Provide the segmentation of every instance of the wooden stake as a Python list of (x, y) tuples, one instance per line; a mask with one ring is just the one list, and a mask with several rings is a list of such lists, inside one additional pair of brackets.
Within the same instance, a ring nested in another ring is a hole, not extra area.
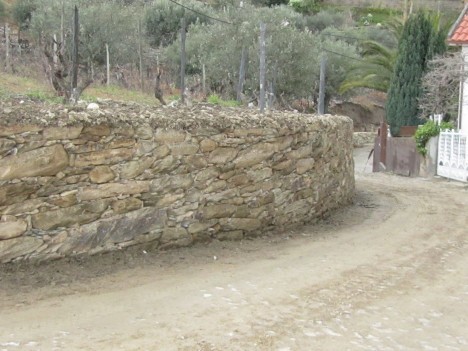
[(206, 73), (205, 64), (203, 64), (202, 67), (202, 93), (205, 98), (206, 95)]
[(106, 84), (108, 88), (110, 85), (110, 59), (109, 46), (106, 42), (105, 46), (106, 48)]
[(6, 24), (5, 29), (6, 47), (6, 54), (5, 58), (6, 62), (6, 69), (7, 71), (11, 71), (10, 51), (10, 29), (8, 24)]
[(245, 47), (243, 47), (242, 50), (240, 66), (239, 71), (239, 80), (237, 88), (237, 101), (241, 103), (242, 97), (241, 99), (245, 80), (246, 65), (248, 52), (247, 51)]
[(259, 102), (260, 112), (263, 113), (265, 109), (265, 87), (266, 65), (266, 44), (265, 39), (266, 27), (265, 23), (261, 22), (260, 25), (260, 95)]
[(73, 37), (72, 60), (72, 72), (71, 91), (73, 96), (74, 89), (76, 90), (78, 83), (78, 67), (79, 61), (78, 63), (79, 51), (79, 15), (78, 8), (76, 5), (74, 9), (73, 28)]
[(185, 80), (186, 58), (185, 44), (186, 40), (186, 23), (185, 18), (184, 16), (181, 20), (181, 42), (180, 69), (180, 82), (181, 98), (181, 102), (185, 104)]
[(321, 57), (320, 74), (320, 80), (319, 93), (318, 110), (318, 114), (323, 115), (325, 112), (325, 101), (326, 79), (326, 75), (327, 59), (325, 55)]
[(143, 92), (144, 90), (144, 77), (143, 73), (144, 69), (143, 69), (142, 40), (142, 36), (141, 21), (139, 18), (138, 23), (138, 32), (139, 38), (138, 45), (139, 59), (139, 63), (140, 83), (140, 88)]

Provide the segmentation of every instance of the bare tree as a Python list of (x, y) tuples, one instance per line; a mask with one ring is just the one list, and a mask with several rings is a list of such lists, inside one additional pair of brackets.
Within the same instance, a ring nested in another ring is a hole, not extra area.
[(51, 40), (47, 40), (44, 49), (44, 53), (48, 61), (51, 80), (53, 86), (59, 96), (63, 96), (65, 102), (69, 102), (76, 103), (84, 90), (92, 83), (92, 79), (88, 77), (79, 81), (79, 26), (79, 18), (78, 9), (75, 5), (74, 11), (73, 24), (73, 40), (71, 60), (71, 66), (65, 57), (64, 52), (62, 49), (63, 42), (58, 43), (55, 35)]
[(460, 83), (468, 78), (468, 67), (460, 53), (437, 57), (429, 62), (427, 72), (422, 79), (422, 83), (423, 93), (419, 100), (419, 107), (422, 118), (427, 118), (431, 115), (436, 114), (451, 114), (457, 111), (458, 107), (458, 102), (460, 90)]
[(166, 103), (163, 97), (163, 91), (161, 87), (161, 76), (162, 72), (158, 67), (158, 70), (155, 81), (155, 87), (154, 92), (155, 98), (159, 100), (162, 105), (166, 105)]
[[(73, 89), (72, 84), (70, 74), (70, 65), (68, 61), (64, 56), (62, 52), (62, 44), (51, 39), (47, 41), (44, 47), (44, 51), (49, 67), (50, 80), (58, 96), (63, 96), (65, 102), (69, 102), (72, 97), (73, 90), (75, 89), (75, 94), (79, 97), (84, 90), (93, 82), (89, 77), (84, 79)], [(54, 53), (54, 46), (56, 50)]]

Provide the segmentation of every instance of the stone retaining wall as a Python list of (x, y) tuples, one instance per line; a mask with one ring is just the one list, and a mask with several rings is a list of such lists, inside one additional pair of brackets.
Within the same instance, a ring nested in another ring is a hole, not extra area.
[(237, 240), (274, 229), (314, 221), (333, 209), (350, 201), (354, 190), (352, 147), (352, 122), (347, 117), (276, 114), (261, 116), (246, 110), (224, 109), (202, 106), (191, 109), (163, 109), (151, 110), (133, 105), (105, 106), (93, 111), (78, 107), (68, 110), (58, 107), (11, 105), (0, 107), (0, 156), (0, 263), (23, 259), (48, 259), (86, 253), (92, 254), (147, 242), (162, 249), (212, 240)]

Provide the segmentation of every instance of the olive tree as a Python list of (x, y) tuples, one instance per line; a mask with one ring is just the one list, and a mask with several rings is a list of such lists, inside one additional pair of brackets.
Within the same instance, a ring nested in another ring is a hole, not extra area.
[[(268, 9), (256, 10), (250, 7), (246, 13), (232, 15), (231, 21), (237, 25), (229, 26), (219, 22), (211, 25), (200, 24), (192, 26), (187, 35), (186, 49), (187, 53), (188, 71), (195, 75), (200, 73), (204, 65), (206, 69), (207, 85), (211, 90), (228, 98), (234, 98), (239, 77), (239, 68), (243, 48), (248, 51), (248, 62), (244, 87), (246, 96), (251, 99), (257, 98), (259, 93), (259, 72), (258, 55), (259, 49), (258, 38), (260, 21), (266, 23), (267, 29), (266, 50), (268, 91), (275, 94), (283, 102), (299, 98), (311, 98), (316, 100), (318, 95), (319, 59), (322, 54), (329, 54), (329, 66), (327, 92), (327, 102), (333, 96), (337, 95), (337, 89), (351, 63), (349, 57), (357, 57), (356, 47), (348, 43), (329, 38), (324, 39), (307, 30), (299, 30), (295, 25), (298, 14), (290, 9)], [(178, 40), (165, 50), (165, 65), (171, 67), (176, 75), (178, 71), (180, 44)], [(333, 55), (325, 50), (334, 51)]]

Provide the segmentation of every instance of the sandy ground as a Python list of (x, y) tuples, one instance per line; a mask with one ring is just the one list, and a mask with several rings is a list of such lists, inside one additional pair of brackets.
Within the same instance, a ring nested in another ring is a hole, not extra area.
[(0, 350), (278, 350), (468, 350), (468, 188), (462, 184), (439, 179), (428, 180), (369, 173), (370, 165), (364, 166), (370, 148), (356, 149), (356, 170), (357, 192), (354, 204), (337, 212), (323, 223), (248, 241), (231, 243), (213, 243), (164, 253), (138, 248), (88, 259), (69, 259), (36, 266), (10, 265), (0, 267)]

